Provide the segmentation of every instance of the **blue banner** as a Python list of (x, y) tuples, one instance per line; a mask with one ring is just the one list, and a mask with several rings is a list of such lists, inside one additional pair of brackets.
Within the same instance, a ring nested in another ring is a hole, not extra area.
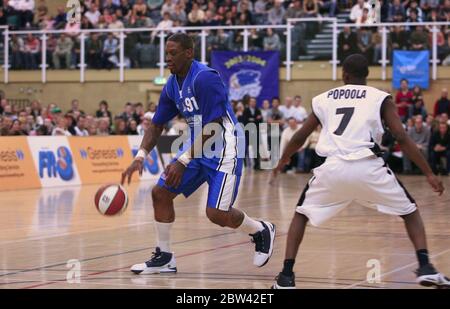
[(428, 50), (424, 51), (409, 51), (393, 50), (393, 76), (392, 80), (393, 86), (396, 90), (400, 88), (400, 81), (404, 79), (408, 80), (410, 88), (411, 88), (417, 85), (424, 89), (429, 89), (429, 59), (430, 55)]
[(247, 94), (253, 97), (257, 98), (258, 105), (259, 107), (264, 99), (270, 100), (274, 97), (279, 97), (279, 51), (243, 52), (221, 51), (213, 51), (211, 57), (212, 67), (220, 73), (223, 80), (229, 91), (229, 100), (241, 100)]

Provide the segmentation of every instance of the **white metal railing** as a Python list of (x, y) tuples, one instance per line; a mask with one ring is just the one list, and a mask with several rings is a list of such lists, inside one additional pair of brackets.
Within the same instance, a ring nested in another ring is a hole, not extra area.
[(33, 30), (11, 31), (6, 27), (0, 27), (0, 29), (4, 29), (4, 83), (9, 83), (9, 40), (11, 35), (22, 35), (30, 33), (40, 35), (42, 56), (41, 59), (41, 80), (44, 84), (47, 79), (46, 42), (49, 34), (57, 34), (66, 33), (72, 35), (79, 35), (80, 41), (80, 62), (78, 65), (80, 72), (80, 82), (84, 84), (85, 80), (86, 59), (85, 58), (85, 45), (86, 35), (92, 33), (119, 33), (119, 81), (124, 82), (125, 57), (124, 50), (124, 44), (127, 34), (131, 33), (140, 32), (155, 33), (160, 38), (159, 47), (159, 61), (157, 64), (159, 68), (161, 77), (163, 77), (166, 64), (165, 59), (164, 44), (166, 36), (170, 33), (182, 31), (199, 31), (201, 54), (200, 61), (206, 64), (206, 43), (207, 31), (216, 30), (242, 30), (241, 35), (243, 36), (242, 51), (248, 51), (249, 47), (248, 43), (251, 29), (276, 29), (285, 30), (284, 34), (286, 37), (286, 60), (284, 64), (286, 67), (286, 80), (289, 81), (292, 77), (292, 30), (296, 23), (317, 22), (332, 22), (332, 53), (330, 63), (332, 66), (332, 79), (337, 80), (337, 66), (339, 62), (337, 53), (338, 47), (337, 39), (341, 28), (347, 26), (352, 28), (365, 27), (380, 27), (382, 36), (382, 53), (380, 63), (382, 68), (381, 73), (381, 79), (386, 80), (386, 65), (390, 62), (387, 59), (387, 35), (389, 31), (388, 27), (395, 26), (415, 26), (419, 25), (431, 27), (432, 35), (432, 56), (430, 62), (432, 65), (432, 77), (434, 81), (437, 77), (437, 65), (439, 61), (437, 58), (437, 35), (439, 26), (449, 26), (450, 22), (393, 23), (385, 23), (369, 25), (359, 25), (351, 23), (338, 23), (336, 18), (329, 18), (320, 17), (316, 18), (303, 18), (287, 19), (286, 24), (280, 25), (251, 25), (229, 26), (189, 27), (175, 27), (170, 29), (146, 28), (102, 29), (81, 30), (74, 32), (68, 32), (64, 30)]

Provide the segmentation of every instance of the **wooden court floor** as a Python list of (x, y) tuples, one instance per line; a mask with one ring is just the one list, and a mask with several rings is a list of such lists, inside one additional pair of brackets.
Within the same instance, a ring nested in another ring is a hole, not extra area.
[[(0, 288), (240, 288), (253, 288), (262, 289), (270, 287), (282, 264), (288, 226), (301, 191), (310, 175), (282, 175), (278, 185), (268, 186), (268, 172), (248, 172), (243, 176), (236, 206), (244, 210), (253, 217), (267, 218), (276, 224), (278, 230), (273, 257), (266, 266), (258, 269), (252, 265), (253, 247), (248, 236), (211, 224), (205, 216), (206, 190), (205, 186), (188, 199), (178, 197), (175, 204), (177, 215), (172, 238), (178, 269), (178, 274), (136, 276), (129, 271), (130, 265), (148, 260), (154, 247), (153, 211), (150, 192), (154, 182), (134, 184), (127, 188), (130, 196), (129, 208), (122, 216), (111, 218), (99, 215), (93, 204), (93, 196), (98, 186), (67, 187), (54, 189), (0, 192)], [(414, 283), (415, 276), (413, 272), (417, 266), (414, 250), (408, 239), (401, 218), (384, 215), (357, 205), (352, 205), (321, 228), (308, 227), (295, 267), (297, 288), (422, 288)], [(418, 203), (425, 222), (432, 261), (442, 273), (450, 275), (450, 195), (448, 191), (441, 197), (437, 197), (429, 188), (423, 177), (400, 177)], [(380, 266), (380, 282), (367, 282), (367, 275), (377, 262)], [(69, 269), (75, 270), (79, 264), (81, 278), (67, 282)], [(444, 178), (445, 187), (450, 191), (450, 179)], [(76, 260), (80, 263), (68, 264), (69, 260)]]

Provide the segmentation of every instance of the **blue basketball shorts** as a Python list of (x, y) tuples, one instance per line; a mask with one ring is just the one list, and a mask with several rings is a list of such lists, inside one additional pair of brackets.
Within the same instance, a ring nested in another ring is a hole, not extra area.
[(210, 168), (200, 163), (200, 159), (194, 159), (189, 163), (184, 172), (180, 185), (176, 188), (167, 186), (165, 183), (165, 174), (163, 173), (158, 181), (157, 185), (177, 194), (183, 194), (186, 198), (194, 192), (204, 183), (207, 182), (209, 188), (208, 191), (207, 207), (214, 208), (224, 211), (228, 211), (233, 205), (237, 195), (241, 176), (229, 174)]

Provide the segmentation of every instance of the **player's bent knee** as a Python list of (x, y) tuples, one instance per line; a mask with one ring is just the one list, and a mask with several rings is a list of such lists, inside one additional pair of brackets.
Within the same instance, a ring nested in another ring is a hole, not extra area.
[(220, 226), (223, 227), (227, 226), (228, 218), (228, 212), (220, 210), (213, 208), (208, 208), (210, 207), (206, 208), (206, 214), (208, 218), (211, 222)]
[(153, 205), (155, 205), (162, 202), (165, 202), (173, 200), (172, 194), (167, 190), (159, 186), (155, 186), (152, 190), (152, 195)]

